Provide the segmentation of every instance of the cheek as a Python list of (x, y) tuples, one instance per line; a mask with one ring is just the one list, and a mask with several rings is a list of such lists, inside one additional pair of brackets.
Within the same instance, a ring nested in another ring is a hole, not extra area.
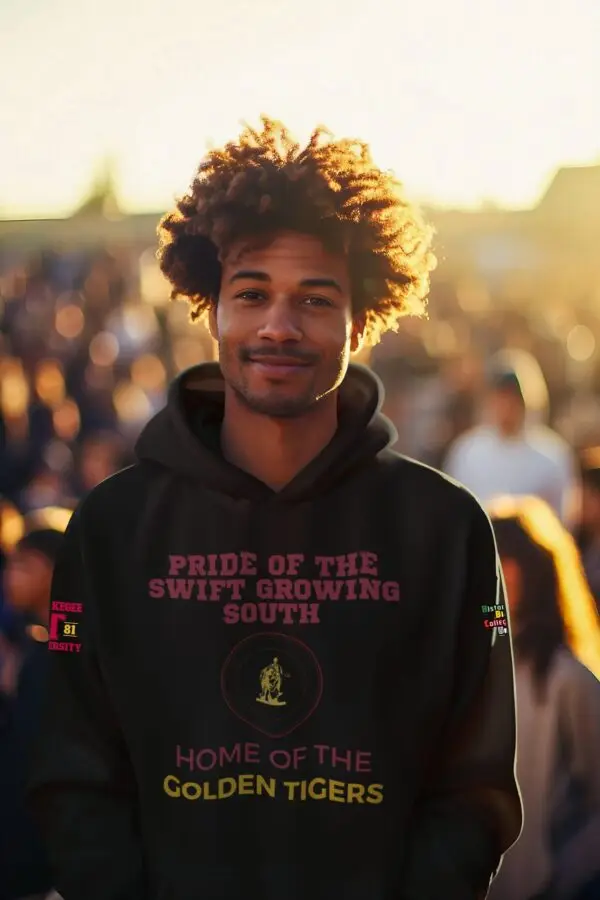
[(227, 348), (232, 348), (243, 344), (256, 342), (256, 328), (253, 329), (253, 323), (250, 316), (233, 315), (224, 304), (218, 306), (214, 320), (214, 335), (220, 349)]
[(341, 352), (346, 350), (351, 351), (353, 342), (353, 327), (351, 319), (340, 316), (325, 317), (308, 319), (303, 323), (303, 333), (307, 342), (318, 348), (320, 347), (324, 353), (328, 353), (333, 356), (339, 356)]

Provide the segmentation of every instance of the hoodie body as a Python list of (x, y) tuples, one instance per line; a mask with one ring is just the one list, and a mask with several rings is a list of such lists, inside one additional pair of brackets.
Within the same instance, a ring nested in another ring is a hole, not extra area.
[(137, 445), (138, 463), (95, 488), (73, 517), (54, 581), (51, 680), (31, 784), (31, 803), (45, 831), (63, 900), (236, 900), (243, 895), (268, 900), (324, 900), (334, 893), (346, 900), (471, 900), (483, 896), (504, 852), (517, 839), (522, 808), (514, 775), (515, 732), (512, 653), (495, 545), (489, 521), (471, 494), (439, 473), (391, 452), (392, 428), (379, 412), (380, 387), (370, 372), (352, 365), (339, 393), (339, 429), (330, 444), (279, 493), (223, 460), (218, 448), (224, 389), (218, 366), (211, 364), (185, 372), (173, 385), (167, 406), (148, 424)]

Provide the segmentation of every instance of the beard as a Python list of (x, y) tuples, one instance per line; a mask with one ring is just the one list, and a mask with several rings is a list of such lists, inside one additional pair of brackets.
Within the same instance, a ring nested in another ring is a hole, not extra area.
[(245, 385), (230, 383), (231, 388), (238, 399), (244, 406), (253, 412), (274, 419), (293, 419), (304, 416), (318, 403), (321, 398), (315, 396), (311, 393), (307, 395), (285, 396), (277, 396), (276, 391), (260, 394), (253, 392)]
[[(339, 358), (335, 357), (327, 364), (319, 354), (288, 347), (283, 344), (276, 347), (230, 348), (226, 341), (219, 341), (219, 360), (224, 380), (239, 402), (254, 413), (271, 418), (289, 420), (304, 416), (313, 410), (325, 396), (339, 386), (347, 368), (343, 352)], [(252, 361), (269, 358), (282, 357), (306, 365), (297, 376), (279, 381), (265, 379), (260, 387), (252, 386)]]

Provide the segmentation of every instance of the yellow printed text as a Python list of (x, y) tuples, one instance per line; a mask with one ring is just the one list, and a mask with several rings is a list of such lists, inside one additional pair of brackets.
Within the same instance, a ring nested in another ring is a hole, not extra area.
[(191, 800), (218, 800), (227, 799), (236, 795), (259, 796), (265, 796), (274, 797), (276, 790), (276, 779), (253, 774), (242, 774), (230, 777), (222, 777), (217, 780), (198, 782), (190, 781), (182, 782), (176, 775), (168, 775), (164, 780), (163, 785), (164, 791), (169, 797)]
[(340, 803), (379, 804), (383, 802), (383, 784), (372, 784), (366, 785), (358, 783), (351, 783), (318, 777), (309, 781), (287, 781), (283, 783), (289, 800), (293, 801), (318, 800), (326, 800)]
[(252, 774), (242, 774), (205, 781), (183, 781), (175, 775), (166, 776), (163, 783), (163, 790), (169, 797), (191, 801), (202, 800), (222, 800), (237, 796), (262, 796), (273, 798), (278, 794), (290, 802), (303, 802), (309, 800), (376, 805), (383, 802), (383, 785), (352, 783), (319, 777), (309, 780), (287, 781), (278, 782), (275, 778)]

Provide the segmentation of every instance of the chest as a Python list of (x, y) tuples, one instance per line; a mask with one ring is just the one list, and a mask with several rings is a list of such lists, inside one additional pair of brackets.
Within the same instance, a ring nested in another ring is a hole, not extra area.
[(184, 643), (190, 633), (203, 635), (205, 622), (212, 633), (258, 628), (343, 633), (347, 641), (369, 642), (371, 634), (409, 638), (425, 621), (433, 633), (436, 621), (451, 632), (465, 585), (467, 561), (459, 526), (451, 530), (440, 511), (421, 509), (418, 517), (394, 497), (362, 491), (350, 498), (340, 495), (300, 504), (252, 504), (241, 502), (232, 507), (209, 506), (201, 495), (182, 497), (114, 535), (110, 546), (96, 556), (93, 584), (99, 587), (97, 606), (103, 625), (110, 618), (130, 632), (134, 621), (149, 623), (163, 634), (176, 627)]
[[(110, 546), (90, 555), (99, 633), (107, 675), (121, 694), (124, 684), (131, 698), (150, 697), (169, 716), (185, 684), (217, 705), (224, 669), (239, 650), (250, 682), (261, 691), (260, 673), (265, 670), (277, 687), (291, 690), (293, 680), (285, 676), (306, 665), (307, 685), (322, 677), (341, 703), (371, 702), (392, 692), (448, 691), (451, 683), (445, 674), (452, 668), (466, 574), (466, 558), (458, 527), (451, 531), (440, 513), (407, 509), (397, 497), (365, 490), (350, 497), (329, 497), (306, 504), (211, 506), (202, 494), (173, 497), (151, 515), (116, 527)], [(261, 645), (256, 659), (248, 652)], [(288, 654), (287, 670), (280, 660)]]

